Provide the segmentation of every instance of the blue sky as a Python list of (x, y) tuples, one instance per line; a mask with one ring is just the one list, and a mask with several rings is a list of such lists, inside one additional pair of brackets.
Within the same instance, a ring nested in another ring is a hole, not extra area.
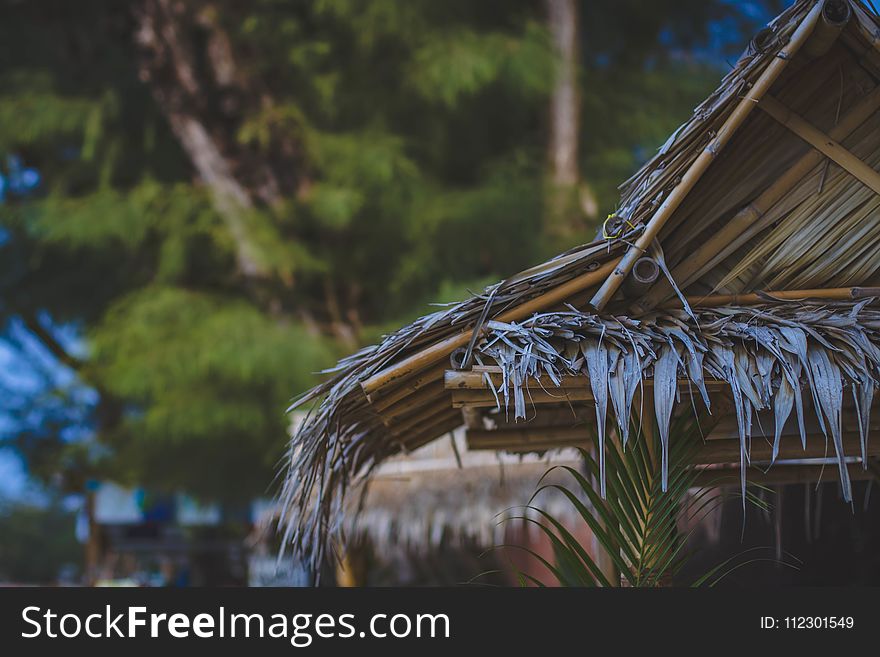
[[(69, 369), (61, 365), (16, 322), (11, 321), (0, 340), (0, 437), (0, 442), (14, 434), (23, 424), (34, 426), (40, 423), (39, 413), (50, 407), (48, 403), (22, 414), (17, 411), (31, 407), (30, 401), (38, 399), (47, 389), (64, 388), (76, 391), (75, 400), (85, 405), (95, 402), (95, 393), (78, 384), (75, 374)], [(41, 491), (28, 477), (25, 466), (20, 457), (11, 448), (0, 448), (0, 501), (25, 499), (37, 502), (42, 499)], [(73, 355), (84, 356), (85, 344), (79, 337), (76, 327), (69, 326), (54, 329), (55, 336)], [(87, 428), (83, 428), (76, 434), (65, 437), (73, 441), (87, 435)], [(42, 316), (43, 325), (50, 326), (52, 321)]]
[(20, 459), (15, 453), (8, 449), (0, 450), (0, 500), (11, 499), (20, 499), (26, 490), (28, 482), (28, 477), (23, 464)]

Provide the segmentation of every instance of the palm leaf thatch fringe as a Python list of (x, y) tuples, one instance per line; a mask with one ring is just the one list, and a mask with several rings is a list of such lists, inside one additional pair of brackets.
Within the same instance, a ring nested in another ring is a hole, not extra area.
[[(435, 469), (436, 459), (424, 459), (431, 464), (423, 470), (419, 469), (420, 459), (415, 455), (397, 464), (416, 466), (395, 475), (394, 459), (385, 462), (369, 481), (361, 482), (366, 489), (362, 500), (360, 490), (352, 490), (350, 509), (346, 509), (345, 532), (347, 536), (366, 536), (381, 554), (400, 548), (413, 552), (422, 552), (442, 544), (463, 545), (470, 541), (484, 547), (502, 544), (508, 526), (502, 522), (500, 514), (507, 509), (521, 506), (534, 492), (536, 483), (552, 468), (563, 466), (578, 468), (581, 455), (572, 448), (550, 458), (528, 455), (525, 459), (512, 455), (496, 455), (485, 452), (462, 452), (466, 464), (460, 469), (453, 463)], [(575, 526), (579, 517), (564, 497), (550, 494), (543, 501), (541, 507), (568, 526)], [(527, 524), (523, 529), (528, 536), (537, 536), (535, 525)], [(547, 476), (548, 483), (564, 483), (564, 476)], [(458, 431), (456, 437), (464, 450), (465, 444), (464, 431)], [(524, 510), (523, 514), (533, 521), (538, 519), (538, 513)]]
[(852, 394), (859, 422), (863, 457), (866, 452), (870, 411), (875, 387), (880, 384), (880, 311), (867, 306), (873, 298), (857, 303), (846, 302), (817, 304), (789, 303), (749, 307), (726, 307), (700, 311), (695, 320), (682, 310), (651, 314), (637, 319), (595, 315), (575, 310), (540, 314), (520, 324), (488, 322), (488, 334), (475, 348), (482, 359), (502, 367), (502, 384), (496, 392), (501, 408), (513, 410), (514, 419), (526, 419), (528, 387), (524, 383), (531, 377), (558, 387), (564, 376), (587, 375), (595, 401), (599, 442), (599, 472), (601, 493), (604, 498), (604, 439), (609, 399), (625, 447), (635, 392), (644, 379), (653, 378), (654, 408), (662, 449), (661, 475), (663, 491), (667, 488), (670, 422), (677, 399), (679, 379), (687, 380), (699, 393), (708, 411), (712, 412), (705, 382), (708, 377), (729, 384), (738, 426), (743, 490), (755, 412), (767, 409), (775, 413), (773, 460), (778, 453), (782, 427), (795, 408), (802, 442), (806, 446), (802, 387), (810, 393), (823, 434), (832, 440), (839, 466), (843, 496), (851, 502), (851, 489), (842, 440), (842, 412), (845, 394)]

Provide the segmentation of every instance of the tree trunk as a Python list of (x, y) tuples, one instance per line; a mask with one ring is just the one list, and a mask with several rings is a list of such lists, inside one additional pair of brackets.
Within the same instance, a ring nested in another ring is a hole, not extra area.
[(287, 174), (286, 186), (268, 163), (268, 155), (254, 151), (238, 141), (237, 130), (247, 109), (253, 111), (272, 103), (267, 94), (254, 87), (254, 82), (239, 75), (230, 40), (217, 21), (215, 12), (210, 2), (181, 2), (177, 0), (144, 0), (138, 5), (136, 41), (141, 50), (140, 77), (151, 89), (173, 132), (201, 180), (209, 189), (215, 208), (224, 221), (235, 243), (238, 270), (245, 279), (262, 279), (269, 274), (251, 225), (257, 204), (278, 206), (286, 187), (295, 187), (303, 181), (296, 179), (298, 149), (289, 143), (291, 138), (278, 136), (276, 147), (287, 154), (279, 168)]
[[(547, 206), (546, 210), (545, 231), (550, 238), (556, 240), (568, 240), (585, 230), (584, 214), (595, 214), (595, 203), (585, 196), (582, 210), (579, 198), (580, 176), (578, 162), (579, 120), (580, 104), (577, 75), (579, 30), (576, 0), (545, 0), (549, 30), (557, 57), (555, 85), (550, 100), (548, 158), (549, 162)], [(585, 186), (584, 193), (590, 194)]]

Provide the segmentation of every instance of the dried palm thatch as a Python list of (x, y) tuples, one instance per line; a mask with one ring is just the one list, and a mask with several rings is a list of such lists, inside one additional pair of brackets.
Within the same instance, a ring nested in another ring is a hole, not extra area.
[[(381, 554), (400, 548), (421, 553), (442, 544), (466, 544), (470, 542), (485, 547), (503, 544), (506, 526), (500, 522), (499, 514), (506, 509), (520, 506), (534, 493), (536, 484), (550, 467), (578, 467), (579, 453), (572, 449), (544, 455), (531, 454), (521, 457), (507, 454), (467, 451), (464, 430), (456, 430), (451, 440), (436, 441), (409, 455), (393, 457), (383, 462), (370, 479), (362, 482), (362, 490), (352, 491), (344, 525), (346, 536), (366, 536)], [(568, 526), (576, 526), (577, 514), (562, 496), (549, 495), (545, 500), (545, 509)], [(563, 480), (562, 476), (549, 478), (554, 482)]]
[(710, 412), (710, 399), (705, 382), (709, 378), (726, 382), (732, 393), (740, 438), (740, 461), (743, 489), (752, 433), (752, 417), (759, 411), (772, 408), (775, 418), (773, 460), (778, 454), (781, 430), (795, 408), (803, 446), (807, 447), (801, 386), (809, 390), (823, 434), (834, 443), (845, 500), (852, 500), (842, 441), (842, 411), (845, 394), (852, 394), (859, 420), (863, 458), (867, 453), (867, 441), (874, 390), (880, 382), (880, 310), (866, 307), (873, 299), (855, 303), (803, 304), (799, 303), (717, 308), (698, 313), (695, 320), (684, 311), (651, 314), (638, 319), (595, 315), (578, 311), (540, 314), (521, 324), (488, 323), (488, 334), (476, 348), (480, 354), (501, 367), (503, 377), (498, 396), (505, 408), (513, 407), (514, 416), (525, 420), (529, 378), (548, 380), (548, 385), (560, 386), (563, 376), (586, 374), (596, 403), (601, 491), (604, 497), (604, 437), (610, 403), (625, 449), (636, 391), (647, 377), (653, 378), (654, 408), (662, 445), (661, 480), (666, 489), (671, 419), (681, 377), (692, 383)]
[[(616, 418), (625, 417), (640, 382), (653, 377), (659, 426), (667, 427), (674, 406), (675, 378), (683, 374), (704, 394), (701, 381), (710, 376), (729, 383), (738, 421), (742, 462), (747, 461), (751, 419), (757, 409), (773, 406), (779, 423), (795, 409), (802, 418), (801, 385), (805, 384), (840, 458), (841, 397), (852, 390), (865, 419), (877, 381), (877, 310), (863, 303), (785, 304), (771, 298), (757, 308), (669, 309), (668, 300), (687, 294), (694, 298), (717, 291), (736, 294), (845, 285), (876, 285), (880, 268), (877, 191), (880, 175), (871, 168), (880, 162), (880, 31), (875, 14), (861, 0), (799, 0), (757, 35), (718, 88), (623, 187), (620, 206), (595, 240), (488, 288), (484, 293), (422, 318), (338, 363), (327, 380), (301, 397), (293, 406), (313, 405), (309, 416), (292, 438), (281, 498), (285, 542), (316, 563), (343, 528), (344, 496), (358, 475), (368, 476), (385, 458), (422, 446), (464, 423), (443, 385), (443, 370), (469, 367), (474, 361), (501, 365), (510, 383), (498, 391), (520, 416), (524, 407), (522, 377), (532, 370), (552, 383), (573, 370), (589, 376), (602, 432), (609, 402)], [(622, 254), (651, 235), (650, 252), (664, 275), (639, 299), (616, 293), (601, 314), (586, 310), (595, 289), (610, 279)], [(827, 137), (821, 153), (807, 137), (817, 131)], [(848, 495), (847, 470), (840, 477)], [(791, 121), (779, 121), (779, 106)]]

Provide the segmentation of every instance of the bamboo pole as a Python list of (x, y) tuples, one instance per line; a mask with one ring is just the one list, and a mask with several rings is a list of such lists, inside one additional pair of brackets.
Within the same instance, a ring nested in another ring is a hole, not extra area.
[(375, 410), (381, 412), (399, 402), (406, 397), (436, 381), (448, 368), (448, 363), (439, 363), (436, 367), (426, 370), (418, 375), (407, 380), (398, 386), (390, 386), (376, 391), (368, 399)]
[(392, 435), (399, 436), (405, 435), (413, 430), (419, 430), (425, 426), (430, 426), (433, 422), (444, 418), (441, 416), (449, 415), (451, 406), (448, 396), (445, 398), (438, 401), (440, 402), (425, 407), (412, 415), (388, 424), (389, 429)]
[[(750, 468), (747, 472), (747, 480), (748, 484), (767, 485), (823, 482), (827, 483), (839, 481), (839, 470), (836, 464), (826, 466), (814, 464), (783, 465), (778, 463), (765, 472), (757, 468)], [(695, 488), (730, 486), (740, 488), (740, 475), (738, 466), (734, 468), (701, 468), (695, 482)], [(870, 470), (864, 470), (861, 464), (851, 462), (847, 467), (851, 481), (863, 481), (877, 478)]]
[[(745, 242), (748, 236), (746, 232), (774, 205), (796, 186), (817, 166), (822, 162), (825, 156), (817, 150), (812, 150), (799, 160), (754, 200), (742, 209), (719, 230), (714, 233), (702, 246), (673, 269), (672, 276), (682, 289), (728, 256)], [(829, 136), (838, 141), (846, 138), (880, 109), (880, 85), (874, 89), (841, 118), (840, 122), (829, 131)], [(655, 307), (674, 293), (668, 279), (662, 278), (647, 295), (635, 303), (636, 310), (645, 312)]]
[[(529, 389), (524, 391), (524, 397), (527, 405), (557, 404), (565, 404), (575, 402), (594, 402), (594, 397), (588, 388), (577, 389), (573, 388), (562, 388), (556, 389), (550, 388), (548, 389)], [(470, 407), (475, 408), (492, 408), (497, 407), (501, 396), (497, 399), (489, 389), (460, 389), (452, 391), (452, 406), (456, 408)]]
[(469, 449), (480, 450), (536, 451), (562, 447), (577, 446), (586, 447), (590, 441), (589, 435), (586, 427), (550, 427), (548, 428), (510, 428), (489, 430), (485, 429), (468, 430), (466, 436)]
[[(491, 391), (484, 375), (477, 372), (450, 370), (445, 373), (444, 382), (445, 388), (452, 391), (473, 390)], [(559, 386), (551, 382), (547, 376), (540, 379), (533, 377), (526, 377), (523, 382), (524, 387), (530, 389), (545, 390), (551, 392), (561, 389), (584, 389), (588, 387), (589, 377), (585, 375), (568, 375), (560, 377)], [(717, 391), (726, 387), (727, 383), (723, 381), (714, 379), (707, 379), (705, 383), (708, 391)], [(494, 373), (489, 376), (497, 391), (503, 384), (503, 376), (499, 373)], [(688, 379), (678, 379), (678, 384), (680, 392), (686, 392), (692, 384)], [(653, 379), (648, 378), (642, 382), (648, 386), (653, 386)], [(880, 288), (877, 288), (878, 296), (880, 296)], [(860, 288), (870, 290), (876, 288)]]
[(677, 186), (673, 189), (650, 219), (635, 244), (631, 246), (591, 300), (591, 305), (597, 310), (602, 311), (628, 275), (636, 261), (644, 255), (664, 225), (728, 142), (783, 71), (788, 63), (805, 43), (812, 32), (824, 8), (824, 1), (818, 1), (794, 32), (789, 42), (771, 61), (747, 94), (739, 103), (724, 123), (715, 137), (696, 159), (686, 172)]
[[(880, 51), (880, 28), (877, 27), (876, 22), (871, 16), (866, 16), (864, 11), (856, 4), (853, 8), (855, 9), (857, 14), (861, 15), (859, 20), (856, 21), (860, 32), (865, 39), (871, 44), (871, 46)], [(874, 24), (874, 29), (872, 30), (867, 27), (862, 20), (865, 20)]]
[[(454, 350), (467, 345), (472, 335), (473, 330), (466, 330), (432, 345), (373, 375), (360, 384), (368, 397), (381, 387), (425, 368), (449, 356)], [(502, 322), (519, 321), (538, 311), (563, 301), (575, 293), (600, 283), (616, 265), (615, 259), (591, 271), (576, 277), (524, 303), (501, 314), (493, 319)]]
[[(781, 447), (777, 460), (821, 458), (836, 458), (834, 447), (827, 444), (824, 434), (820, 433), (808, 434), (806, 449), (802, 448), (800, 435), (784, 435), (781, 439)], [(705, 464), (738, 463), (740, 456), (740, 443), (738, 438), (707, 440), (696, 452), (692, 462), (698, 465)], [(768, 441), (754, 438), (750, 451), (750, 459), (751, 463), (770, 462), (772, 455), (772, 446)], [(842, 433), (844, 454), (853, 457), (861, 456), (861, 439), (858, 431)], [(869, 441), (868, 456), (880, 456), (880, 444), (876, 441)]]
[(804, 119), (798, 114), (768, 94), (761, 101), (758, 106), (775, 120), (832, 160), (857, 179), (875, 192), (880, 194), (880, 174), (874, 170), (839, 143)]
[[(701, 296), (686, 296), (689, 305), (697, 307), (717, 307), (729, 305), (753, 305), (778, 300), (784, 301), (813, 299), (834, 300), (854, 300), (880, 296), (880, 287), (853, 287), (851, 288), (834, 288), (795, 290), (784, 290), (755, 293)], [(680, 300), (672, 299), (661, 307), (666, 308), (676, 308), (681, 306)]]
[[(447, 370), (444, 376), (444, 385), (446, 390), (489, 390), (489, 384), (484, 373), (468, 371)], [(584, 375), (575, 376), (563, 376), (560, 380), (558, 385), (554, 384), (548, 377), (537, 378), (528, 376), (523, 383), (527, 388), (554, 390), (561, 388), (587, 388), (590, 379)], [(493, 386), (497, 389), (503, 385), (503, 375), (499, 373), (493, 373), (488, 375)]]
[(460, 412), (450, 409), (450, 414), (448, 417), (444, 415), (442, 418), (419, 432), (414, 432), (399, 442), (407, 453), (411, 452), (431, 442), (446, 433), (453, 431), (463, 424), (463, 419)]
[(822, 15), (822, 20), (818, 23), (813, 36), (804, 49), (805, 54), (813, 58), (817, 58), (826, 54), (831, 48), (840, 36), (843, 30), (847, 25), (852, 15), (852, 10), (847, 0), (827, 0), (824, 5)]
[(426, 385), (391, 403), (378, 406), (374, 406), (374, 410), (380, 415), (385, 418), (391, 418), (406, 414), (412, 411), (413, 407), (421, 406), (430, 401), (441, 396), (443, 392), (443, 386), (441, 380), (435, 379)]

